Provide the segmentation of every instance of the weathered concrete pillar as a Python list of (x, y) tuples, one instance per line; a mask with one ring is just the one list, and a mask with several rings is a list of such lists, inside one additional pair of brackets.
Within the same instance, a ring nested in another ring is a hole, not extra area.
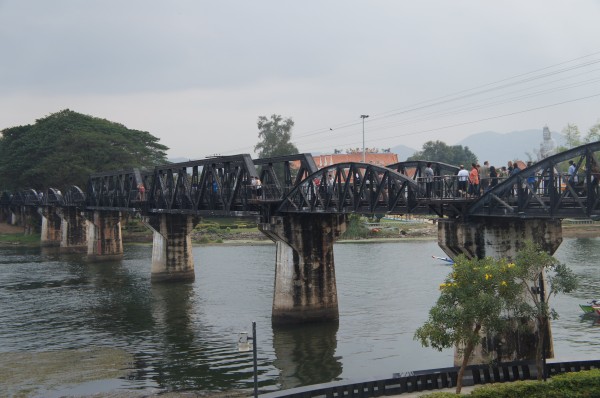
[(117, 211), (96, 211), (93, 212), (93, 221), (88, 223), (87, 234), (87, 257), (89, 261), (109, 261), (121, 259), (123, 256), (123, 247), (121, 231), (121, 213)]
[(22, 206), (22, 216), (24, 231), (25, 235), (31, 235), (37, 232), (41, 224), (41, 217), (38, 211), (37, 207), (27, 206)]
[(272, 217), (271, 222), (259, 225), (259, 229), (276, 243), (276, 265), (272, 320), (274, 324), (314, 321), (337, 320), (339, 316), (334, 261), (333, 243), (346, 229), (346, 215), (334, 214), (288, 214), (284, 217)]
[(10, 218), (9, 222), (11, 225), (15, 225), (22, 226), (23, 224), (22, 209), (21, 207), (13, 208), (11, 206), (10, 213)]
[(447, 255), (453, 258), (462, 253), (470, 258), (480, 258), (489, 257), (498, 258), (502, 257), (513, 258), (526, 240), (530, 240), (552, 255), (558, 248), (562, 241), (562, 224), (560, 219), (515, 219), (499, 217), (486, 217), (467, 222), (462, 222), (450, 220), (440, 220), (438, 224), (438, 244)]
[[(85, 218), (81, 211), (73, 207), (61, 208), (56, 210), (61, 219), (60, 244), (60, 251), (65, 252), (85, 252), (86, 250), (90, 253), (88, 246), (88, 237), (89, 229), (93, 228), (92, 223)], [(95, 231), (92, 231), (95, 238)]]
[(57, 212), (58, 208), (50, 206), (46, 206), (38, 208), (38, 213), (42, 216), (41, 233), (41, 246), (46, 247), (60, 246), (61, 242), (61, 226), (62, 222), (61, 217)]
[[(438, 225), (438, 243), (444, 252), (453, 258), (461, 254), (471, 258), (481, 258), (488, 257), (513, 259), (526, 240), (530, 240), (551, 255), (557, 250), (562, 241), (562, 225), (561, 220), (540, 219), (527, 219), (495, 218), (490, 217), (477, 219), (467, 222), (462, 222), (450, 220), (441, 220)], [(535, 360), (536, 325), (531, 325), (533, 332), (519, 332), (516, 324), (512, 332), (508, 332), (500, 336), (485, 336), (481, 345), (475, 349), (470, 364), (479, 364), (488, 363), (492, 360), (502, 361), (529, 360)], [(548, 322), (546, 358), (553, 358), (553, 346), (550, 322)], [(462, 360), (459, 351), (455, 349), (454, 362), (455, 366), (459, 366)]]
[(165, 282), (194, 281), (195, 277), (193, 256), (192, 251), (191, 232), (195, 225), (199, 220), (198, 216), (177, 214), (162, 214), (154, 216), (149, 216), (144, 218), (144, 222), (153, 232), (153, 243), (151, 277), (151, 282)]

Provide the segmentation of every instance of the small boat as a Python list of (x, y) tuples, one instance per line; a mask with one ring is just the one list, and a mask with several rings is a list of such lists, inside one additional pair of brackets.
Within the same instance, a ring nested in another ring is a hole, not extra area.
[(600, 315), (600, 299), (596, 299), (592, 300), (586, 304), (579, 304), (580, 307), (584, 313), (585, 314), (595, 314)]
[(450, 263), (450, 264), (454, 264), (454, 262), (451, 258), (445, 257), (432, 256), (432, 258), (444, 261)]
[(594, 310), (591, 304), (579, 304), (580, 308), (583, 310), (584, 314), (590, 314), (594, 313)]

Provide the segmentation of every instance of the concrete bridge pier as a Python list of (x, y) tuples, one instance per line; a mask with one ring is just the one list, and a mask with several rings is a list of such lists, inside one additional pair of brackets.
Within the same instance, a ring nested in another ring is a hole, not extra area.
[(24, 230), (25, 235), (31, 235), (35, 233), (39, 227), (40, 223), (40, 215), (35, 207), (23, 206), (21, 210)]
[(526, 219), (495, 217), (484, 217), (468, 222), (461, 222), (445, 219), (438, 222), (438, 244), (447, 255), (453, 258), (462, 253), (470, 258), (501, 257), (514, 258), (517, 252), (522, 246), (525, 240), (530, 240), (552, 255), (558, 248), (562, 241), (562, 224), (560, 219)]
[(346, 229), (347, 216), (343, 214), (297, 214), (291, 213), (283, 217), (272, 217), (269, 223), (260, 224), (258, 228), (276, 243), (276, 264), (272, 318), (273, 324), (337, 320), (339, 316), (334, 262), (333, 243)]
[(103, 261), (110, 261), (122, 259), (123, 255), (123, 247), (121, 229), (121, 213), (118, 211), (101, 211), (95, 210), (93, 213), (87, 229), (87, 260), (96, 262)]
[[(558, 248), (562, 241), (562, 224), (560, 219), (522, 219), (497, 217), (488, 217), (465, 222), (449, 220), (441, 220), (438, 225), (438, 243), (444, 252), (453, 258), (462, 253), (470, 258), (482, 258), (486, 257), (499, 258), (514, 258), (526, 240), (530, 240), (552, 255)], [(476, 348), (470, 363), (475, 364), (487, 363), (492, 359), (505, 361), (516, 360), (535, 360), (535, 338), (532, 334), (515, 331), (503, 336), (487, 336), (482, 345)], [(550, 328), (547, 332), (548, 343), (546, 352), (549, 359), (553, 356), (552, 334)], [(455, 351), (455, 365), (460, 366), (460, 357)]]
[(90, 222), (80, 210), (74, 207), (57, 208), (57, 214), (61, 217), (60, 244), (60, 251), (65, 252), (82, 252), (89, 251), (88, 244), (88, 237), (89, 229), (93, 227), (92, 223)]
[(54, 207), (45, 206), (37, 209), (42, 218), (41, 229), (41, 246), (46, 247), (60, 246), (61, 242), (61, 228), (62, 220), (57, 208)]
[(23, 210), (22, 206), (17, 208), (11, 207), (9, 211), (10, 211), (9, 220), (9, 224), (17, 226), (23, 226)]
[(177, 214), (162, 214), (144, 217), (143, 221), (153, 232), (153, 243), (151, 277), (151, 282), (165, 282), (194, 281), (195, 277), (194, 264), (192, 251), (191, 232), (198, 221), (199, 217), (191, 215)]

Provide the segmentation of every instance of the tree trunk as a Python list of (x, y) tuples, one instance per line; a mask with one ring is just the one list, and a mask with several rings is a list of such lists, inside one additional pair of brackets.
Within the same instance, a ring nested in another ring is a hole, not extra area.
[(545, 343), (544, 345), (546, 330), (545, 317), (538, 317), (538, 338), (536, 346), (536, 360), (537, 380), (542, 382), (544, 371), (542, 355), (545, 348)]
[[(475, 345), (472, 341), (469, 341), (466, 346), (463, 353), (463, 359), (457, 377), (456, 394), (460, 394), (462, 387), (463, 378), (465, 370)], [(473, 331), (475, 335), (479, 333), (481, 326), (480, 324), (476, 324), (474, 331)]]

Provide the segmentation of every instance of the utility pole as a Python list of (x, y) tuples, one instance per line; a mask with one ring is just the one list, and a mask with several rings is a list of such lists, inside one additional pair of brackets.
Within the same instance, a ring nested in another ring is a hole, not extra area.
[(365, 134), (364, 125), (365, 119), (369, 117), (369, 115), (366, 115), (364, 114), (360, 116), (362, 119), (362, 162), (364, 163), (366, 162), (365, 149)]

